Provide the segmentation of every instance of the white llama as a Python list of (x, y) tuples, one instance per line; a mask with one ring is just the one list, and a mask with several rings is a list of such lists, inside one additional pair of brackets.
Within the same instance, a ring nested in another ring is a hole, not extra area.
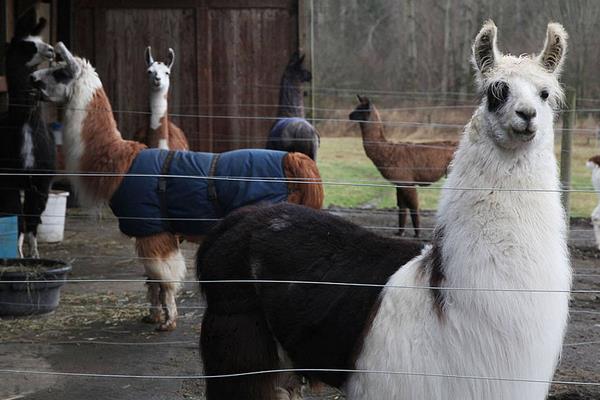
[[(298, 368), (344, 368), (372, 373), (335, 374), (306, 371), (308, 378), (337, 383), (351, 400), (407, 399), (424, 400), (545, 400), (560, 354), (567, 324), (571, 271), (566, 241), (566, 217), (560, 201), (558, 171), (553, 149), (553, 119), (563, 94), (558, 79), (566, 50), (567, 35), (561, 24), (549, 23), (544, 50), (538, 55), (504, 56), (496, 46), (497, 29), (492, 21), (485, 22), (472, 47), (481, 103), (466, 127), (442, 193), (434, 241), (422, 254), (402, 265), (402, 257), (409, 244), (379, 237), (338, 219), (299, 207), (280, 205), (245, 216), (226, 218), (220, 230), (215, 230), (198, 252), (197, 267), (203, 280), (252, 278), (261, 279), (387, 283), (380, 293), (369, 297), (362, 293), (376, 290), (318, 285), (202, 285), (208, 303), (201, 334), (201, 350), (207, 374), (231, 373), (291, 366)], [(207, 379), (207, 399), (274, 399), (275, 378), (262, 375), (241, 380)], [(405, 286), (431, 287), (427, 290), (409, 289)]]
[(147, 70), (150, 94), (149, 98), (150, 108), (150, 116), (148, 126), (140, 129), (134, 135), (134, 140), (141, 142), (152, 148), (157, 148), (175, 150), (189, 150), (189, 146), (184, 132), (169, 119), (168, 114), (168, 96), (170, 85), (170, 73), (175, 60), (175, 54), (173, 49), (169, 48), (169, 53), (168, 62), (155, 61), (152, 55), (151, 48), (149, 45), (145, 51), (145, 58)]
[[(587, 161), (586, 166), (591, 170), (592, 174), (592, 184), (600, 200), (600, 154), (591, 158)], [(600, 251), (600, 202), (593, 211), (591, 215), (592, 222), (594, 229), (597, 247)]]

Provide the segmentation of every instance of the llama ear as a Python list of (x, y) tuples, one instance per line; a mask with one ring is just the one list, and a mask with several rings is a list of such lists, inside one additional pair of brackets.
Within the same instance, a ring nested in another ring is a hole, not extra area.
[(289, 65), (294, 65), (298, 64), (300, 56), (299, 52), (297, 51), (295, 51), (292, 55), (289, 62)]
[(151, 51), (151, 47), (149, 46), (147, 46), (145, 50), (145, 60), (147, 67), (149, 67), (155, 62), (152, 56)]
[(366, 105), (370, 104), (370, 100), (369, 98), (365, 96), (361, 96), (360, 94), (357, 94), (357, 98), (361, 104), (365, 104)]
[(14, 37), (19, 38), (25, 37), (30, 35), (36, 29), (37, 17), (36, 11), (34, 7), (30, 7), (22, 16), (17, 19), (15, 30)]
[(73, 76), (78, 76), (81, 70), (79, 63), (78, 63), (70, 52), (66, 47), (63, 42), (58, 42), (55, 46), (55, 50), (57, 54), (59, 54), (66, 63)]
[(538, 59), (542, 66), (551, 73), (560, 73), (567, 48), (567, 44), (568, 34), (560, 23), (548, 23), (547, 32), (543, 50), (538, 57)]
[(472, 49), (474, 62), (478, 69), (483, 74), (488, 73), (495, 65), (497, 59), (501, 54), (497, 48), (497, 28), (492, 20), (487, 20), (476, 37)]
[(39, 36), (45, 27), (47, 23), (47, 21), (45, 18), (41, 17), (38, 22), (36, 26), (34, 28), (31, 33), (32, 36)]
[(175, 53), (173, 49), (171, 48), (169, 48), (168, 51), (169, 52), (168, 59), (168, 63), (167, 65), (169, 69), (171, 68), (174, 63), (175, 59)]

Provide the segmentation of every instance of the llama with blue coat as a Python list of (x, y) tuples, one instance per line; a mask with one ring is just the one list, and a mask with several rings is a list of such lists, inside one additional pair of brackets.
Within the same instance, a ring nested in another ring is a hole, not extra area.
[(92, 205), (108, 203), (118, 218), (122, 232), (135, 237), (137, 250), (149, 279), (148, 290), (151, 307), (145, 321), (158, 324), (158, 330), (172, 330), (176, 328), (177, 310), (175, 296), (186, 273), (185, 263), (179, 247), (178, 236), (198, 242), (213, 224), (233, 209), (250, 204), (288, 201), (320, 209), (323, 201), (323, 190), (316, 164), (304, 154), (264, 150), (241, 150), (218, 154), (148, 149), (141, 143), (123, 139), (117, 128), (110, 104), (98, 75), (88, 61), (73, 56), (61, 42), (55, 48), (65, 61), (54, 67), (38, 71), (32, 75), (32, 81), (45, 100), (65, 105), (64, 145), (67, 171), (83, 173), (73, 179), (82, 201)]

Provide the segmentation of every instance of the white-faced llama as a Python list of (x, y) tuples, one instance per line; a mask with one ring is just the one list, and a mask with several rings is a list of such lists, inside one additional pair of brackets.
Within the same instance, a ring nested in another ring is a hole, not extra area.
[(320, 139), (318, 130), (305, 119), (303, 83), (311, 81), (312, 77), (311, 73), (303, 67), (304, 55), (294, 52), (282, 76), (279, 97), (278, 118), (270, 130), (266, 146), (267, 149), (295, 152), (301, 152), (316, 160)]
[[(46, 24), (45, 18), (37, 18), (35, 9), (31, 8), (17, 22), (14, 36), (7, 48), (6, 65), (9, 104), (7, 113), (0, 121), (0, 172), (9, 174), (0, 176), (0, 215), (18, 215), (19, 227), (19, 256), (39, 257), (37, 242), (37, 229), (41, 221), (41, 215), (45, 210), (52, 179), (51, 175), (41, 176), (36, 174), (52, 174), (55, 170), (55, 150), (53, 137), (47, 128), (39, 98), (31, 84), (29, 76), (42, 63), (54, 58), (54, 48), (39, 37)], [(27, 251), (23, 250), (26, 243)]]
[[(587, 161), (586, 166), (591, 170), (592, 174), (592, 184), (600, 200), (600, 155), (592, 157)], [(592, 213), (591, 218), (594, 229), (597, 247), (600, 251), (600, 202), (595, 208)]]
[(150, 116), (148, 126), (140, 129), (134, 134), (133, 139), (145, 144), (149, 147), (154, 148), (177, 150), (189, 150), (189, 145), (186, 137), (183, 131), (170, 120), (168, 114), (168, 97), (170, 85), (170, 73), (175, 60), (175, 54), (173, 49), (169, 48), (169, 53), (168, 62), (155, 61), (152, 55), (151, 48), (149, 45), (145, 51), (145, 58), (149, 83), (149, 90)]
[[(236, 208), (255, 203), (288, 201), (320, 209), (323, 201), (323, 189), (315, 162), (303, 154), (264, 150), (239, 150), (220, 154), (148, 149), (141, 143), (123, 139), (117, 128), (109, 101), (97, 74), (88, 61), (73, 56), (62, 43), (58, 43), (55, 50), (65, 61), (54, 67), (35, 72), (31, 77), (34, 85), (41, 93), (44, 99), (64, 105), (64, 147), (67, 171), (80, 174), (73, 182), (83, 202), (93, 206), (108, 203), (119, 220), (120, 231), (136, 238), (136, 247), (149, 279), (148, 288), (151, 307), (147, 322), (160, 323), (159, 330), (173, 330), (176, 326), (177, 311), (175, 297), (181, 281), (185, 278), (186, 269), (176, 236), (198, 241), (217, 220)], [(278, 179), (267, 180), (263, 177), (273, 177)], [(167, 319), (162, 319), (163, 308)]]
[(358, 95), (359, 104), (349, 116), (350, 119), (359, 122), (362, 135), (363, 146), (366, 154), (375, 165), (383, 177), (391, 182), (402, 186), (396, 187), (398, 214), (399, 235), (403, 235), (407, 217), (407, 208), (410, 212), (411, 218), (415, 232), (415, 237), (418, 237), (420, 228), (418, 195), (416, 186), (426, 186), (433, 182), (437, 181), (447, 174), (448, 168), (458, 143), (451, 141), (436, 141), (424, 143), (398, 142), (400, 143), (389, 142), (384, 135), (384, 126), (381, 120), (380, 115), (374, 104), (366, 97)]
[[(238, 284), (206, 283), (201, 285), (208, 301), (201, 332), (201, 351), (207, 375), (294, 368), (309, 379), (343, 387), (348, 399), (491, 400), (545, 400), (558, 360), (567, 323), (571, 272), (566, 241), (566, 218), (560, 202), (557, 167), (553, 149), (553, 120), (562, 92), (558, 79), (566, 50), (567, 35), (560, 23), (549, 23), (544, 50), (538, 55), (504, 56), (496, 46), (497, 27), (488, 20), (474, 41), (473, 54), (481, 103), (466, 126), (442, 194), (433, 242), (418, 256), (407, 262), (419, 250), (407, 242), (382, 238), (325, 213), (285, 204), (230, 216), (206, 239), (198, 254), (197, 269), (201, 280), (232, 279), (358, 283), (380, 283), (384, 288), (291, 283)], [(277, 373), (207, 379), (207, 399), (274, 399), (285, 390)], [(342, 369), (327, 373), (316, 369)]]

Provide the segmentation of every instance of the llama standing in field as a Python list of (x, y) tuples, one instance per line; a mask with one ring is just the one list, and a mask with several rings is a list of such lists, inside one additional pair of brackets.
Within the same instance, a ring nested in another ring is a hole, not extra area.
[[(146, 145), (133, 141), (123, 140), (112, 114), (111, 106), (97, 74), (88, 61), (73, 56), (61, 42), (55, 48), (65, 61), (57, 66), (35, 72), (32, 76), (33, 83), (44, 99), (64, 105), (64, 145), (67, 171), (84, 174), (74, 180), (74, 185), (85, 204), (96, 205), (108, 202), (119, 221), (120, 231), (135, 238), (138, 255), (142, 258), (148, 279), (162, 282), (148, 282), (149, 297), (152, 307), (146, 321), (159, 324), (159, 330), (173, 330), (176, 326), (177, 310), (175, 300), (176, 293), (186, 273), (185, 263), (179, 248), (177, 236), (198, 241), (218, 218), (241, 206), (262, 202), (288, 201), (317, 208), (322, 206), (323, 190), (316, 164), (303, 154), (263, 150), (240, 150), (219, 154), (153, 149), (145, 150)], [(161, 309), (166, 310), (166, 319), (162, 321)], [(214, 176), (223, 179), (205, 179)], [(278, 178), (270, 181), (263, 177)], [(167, 179), (166, 175), (177, 176)]]
[[(35, 91), (31, 84), (29, 76), (41, 63), (51, 60), (54, 56), (54, 51), (52, 46), (43, 42), (39, 36), (46, 25), (45, 18), (38, 19), (33, 8), (17, 20), (15, 34), (7, 49), (6, 66), (9, 101), (8, 113), (0, 122), (0, 172), (20, 174), (33, 173), (53, 173), (55, 169), (55, 151), (53, 138), (47, 129), (40, 103)], [(0, 215), (18, 215), (19, 227), (18, 247), (20, 256), (39, 257), (37, 242), (37, 228), (41, 221), (40, 216), (45, 209), (52, 180), (52, 176), (15, 175), (0, 177)], [(27, 243), (27, 254), (23, 249), (23, 243)]]
[(303, 67), (304, 55), (300, 56), (298, 52), (295, 52), (287, 65), (281, 80), (279, 100), (278, 119), (273, 125), (270, 131), (266, 147), (269, 149), (304, 153), (316, 161), (317, 153), (320, 142), (318, 131), (305, 118), (303, 92), (302, 83), (311, 81), (312, 77), (311, 73)]
[[(586, 165), (592, 172), (592, 184), (600, 199), (600, 154), (591, 158), (587, 161)], [(593, 211), (591, 217), (594, 228), (595, 236), (598, 249), (600, 250), (600, 202)]]
[(170, 74), (175, 58), (175, 54), (173, 49), (169, 48), (169, 55), (167, 64), (159, 61), (155, 61), (152, 55), (150, 45), (145, 49), (145, 58), (149, 83), (150, 97), (150, 115), (149, 124), (135, 133), (133, 139), (145, 144), (149, 147), (154, 148), (177, 150), (189, 150), (189, 145), (183, 131), (168, 119), (168, 96), (170, 84)]
[[(545, 400), (558, 360), (567, 323), (571, 272), (566, 241), (566, 221), (560, 198), (557, 167), (553, 149), (553, 119), (562, 94), (558, 78), (565, 55), (567, 35), (560, 23), (549, 24), (544, 48), (539, 55), (515, 57), (501, 54), (496, 45), (497, 26), (488, 20), (474, 41), (473, 53), (479, 92), (482, 100), (462, 136), (441, 200), (433, 243), (408, 263), (407, 258), (418, 250), (406, 242), (383, 238), (326, 213), (283, 204), (228, 217), (208, 237), (198, 253), (197, 266), (200, 280), (232, 279), (364, 283), (381, 283), (384, 288), (291, 283), (243, 284), (209, 283), (201, 284), (208, 303), (201, 330), (201, 350), (206, 374), (230, 374), (293, 367), (308, 378), (343, 387), (349, 400), (384, 399), (445, 400)], [(265, 374), (207, 380), (207, 399), (273, 399), (287, 387), (277, 389), (279, 374)], [(336, 372), (322, 372), (315, 369), (340, 369)]]
[(418, 237), (420, 228), (418, 194), (415, 185), (424, 186), (441, 179), (445, 175), (458, 143), (450, 141), (439, 141), (423, 143), (394, 143), (387, 141), (384, 135), (384, 127), (378, 111), (368, 98), (358, 95), (359, 104), (349, 116), (350, 119), (359, 122), (362, 135), (363, 146), (367, 155), (375, 165), (383, 177), (393, 183), (404, 186), (396, 188), (398, 212), (399, 235), (403, 234), (407, 216), (407, 209), (409, 209), (416, 237)]

